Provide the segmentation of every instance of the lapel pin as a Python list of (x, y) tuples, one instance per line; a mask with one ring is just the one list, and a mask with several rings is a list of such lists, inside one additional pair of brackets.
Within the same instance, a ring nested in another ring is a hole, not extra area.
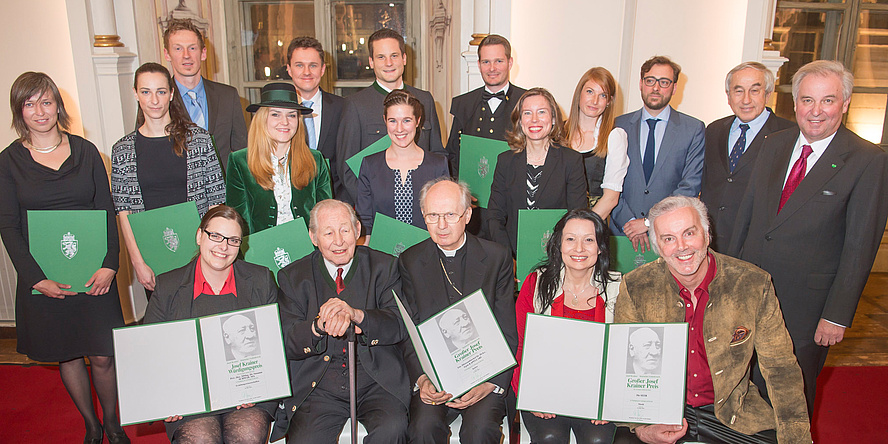
[(832, 168), (837, 168), (837, 165), (835, 164), (831, 164)]

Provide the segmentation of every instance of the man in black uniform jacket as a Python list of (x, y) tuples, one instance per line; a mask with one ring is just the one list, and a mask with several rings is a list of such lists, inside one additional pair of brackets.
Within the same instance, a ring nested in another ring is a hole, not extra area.
[(405, 443), (410, 392), (401, 346), (407, 335), (393, 297), (393, 290), (400, 293), (400, 283), (395, 259), (387, 254), (356, 245), (361, 226), (353, 209), (343, 202), (329, 199), (315, 205), (310, 214), (309, 232), (311, 240), (318, 250), (282, 269), (277, 276), (283, 294), (279, 298), (284, 339), (289, 362), (292, 396), (284, 401), (286, 417), (278, 416), (273, 435), (273, 441), (289, 432), (289, 443), (334, 444), (349, 416), (349, 389), (345, 331), (354, 322), (357, 335), (356, 371), (357, 419), (369, 431), (365, 443)]

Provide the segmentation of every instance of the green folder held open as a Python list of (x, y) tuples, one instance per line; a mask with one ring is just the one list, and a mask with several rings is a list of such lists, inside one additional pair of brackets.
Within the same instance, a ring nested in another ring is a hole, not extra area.
[(280, 225), (263, 230), (246, 237), (241, 247), (245, 261), (267, 267), (277, 276), (278, 271), (290, 263), (307, 255), (314, 251), (314, 247), (310, 239), (308, 231), (303, 220), (299, 218)]
[(553, 227), (567, 211), (563, 209), (538, 209), (536, 210), (519, 210), (518, 215), (517, 269), (517, 276), (520, 286), (525, 278), (536, 265), (547, 257), (545, 249), (548, 241), (552, 234)]
[(639, 253), (634, 250), (632, 243), (626, 236), (612, 236), (610, 239), (610, 245), (611, 269), (620, 273), (625, 274), (646, 263), (656, 260), (659, 256), (651, 250), (644, 253)]
[[(103, 210), (29, 210), (27, 214), (28, 224), (29, 251), (48, 279), (64, 284), (71, 285), (71, 291), (80, 292), (87, 291), (88, 287), (84, 286), (92, 276), (102, 265), (107, 253), (107, 212)], [(38, 290), (32, 290), (32, 294), (39, 294)]]
[(503, 141), (478, 137), (462, 134), (460, 138), (460, 155), (459, 164), (460, 180), (465, 182), (470, 188), (473, 197), (477, 198), (477, 203), (479, 207), (487, 208), (497, 160), (499, 154), (510, 149), (507, 143)]
[(346, 160), (347, 166), (351, 169), (355, 176), (359, 176), (360, 168), (364, 157), (383, 151), (391, 145), (391, 141), (390, 136), (386, 135), (374, 142), (353, 156)]
[(375, 214), (372, 234), (370, 237), (369, 247), (376, 250), (391, 254), (397, 257), (406, 249), (430, 237), (428, 231), (416, 227), (397, 220), (379, 213)]
[(200, 222), (195, 202), (189, 201), (183, 203), (132, 214), (127, 217), (140, 252), (147, 265), (153, 270), (156, 275), (184, 266), (194, 257), (197, 251), (196, 235)]

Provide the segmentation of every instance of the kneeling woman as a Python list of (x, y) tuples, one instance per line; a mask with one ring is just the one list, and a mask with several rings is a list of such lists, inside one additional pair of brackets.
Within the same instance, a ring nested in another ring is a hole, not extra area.
[[(518, 362), (521, 362), (526, 317), (528, 313), (539, 313), (547, 315), (599, 322), (613, 322), (615, 301), (618, 294), (621, 275), (609, 269), (608, 229), (606, 223), (591, 209), (581, 208), (570, 211), (557, 222), (546, 247), (547, 259), (525, 278), (516, 303), (516, 317), (519, 336)], [(568, 443), (572, 428), (579, 444), (612, 443), (616, 425), (567, 417), (558, 417), (554, 414), (522, 411), (522, 418), (534, 443)], [(516, 368), (512, 382), (513, 389), (517, 392), (521, 368)], [(562, 384), (557, 374), (552, 374), (552, 384)]]
[[(277, 301), (277, 286), (269, 270), (263, 267), (236, 260), (245, 227), (245, 220), (232, 207), (221, 205), (209, 210), (202, 219), (197, 233), (198, 255), (190, 264), (158, 276), (156, 288), (147, 308), (144, 320), (146, 324), (194, 318), (274, 303)], [(185, 417), (175, 416), (166, 419), (167, 434), (172, 443), (216, 442), (265, 443), (277, 400), (256, 404), (246, 404), (233, 408)]]
[(309, 148), (305, 140), (305, 127), (302, 114), (310, 113), (311, 109), (301, 105), (293, 83), (271, 83), (262, 88), (261, 102), (249, 106), (247, 110), (255, 113), (250, 126), (247, 149), (232, 152), (229, 158), (226, 191), (227, 203), (243, 215), (248, 225), (248, 233), (254, 233), (302, 217), (307, 227), (309, 213), (316, 203), (332, 197), (330, 174), (327, 164), (320, 152)]

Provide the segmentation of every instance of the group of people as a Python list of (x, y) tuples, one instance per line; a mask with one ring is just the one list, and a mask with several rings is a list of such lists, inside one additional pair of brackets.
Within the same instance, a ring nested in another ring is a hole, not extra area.
[[(166, 420), (171, 442), (265, 442), (273, 419), (272, 440), (285, 435), (294, 443), (334, 443), (350, 413), (345, 331), (353, 324), (357, 335), (357, 416), (368, 432), (366, 443), (446, 442), (451, 421), (461, 414), (460, 442), (500, 442), (503, 417), (514, 418), (520, 369), (509, 369), (457, 397), (436, 389), (414, 352), (392, 295), (399, 294), (416, 324), (424, 321), (481, 288), (506, 341), (520, 362), (528, 312), (598, 322), (688, 322), (689, 334), (685, 420), (681, 426), (618, 424), (561, 417), (545, 412), (520, 412), (533, 442), (566, 443), (572, 430), (578, 442), (808, 442), (816, 379), (830, 345), (839, 342), (850, 324), (888, 217), (882, 194), (888, 186), (888, 155), (845, 128), (840, 121), (850, 101), (853, 76), (838, 62), (819, 61), (803, 66), (793, 78), (796, 124), (780, 118), (765, 106), (774, 88), (774, 75), (760, 63), (746, 62), (729, 71), (724, 85), (733, 115), (705, 125), (668, 105), (679, 81), (680, 65), (659, 55), (642, 64), (639, 82), (643, 108), (619, 117), (615, 115), (616, 82), (606, 68), (590, 68), (577, 83), (567, 118), (546, 88), (522, 89), (510, 83), (511, 46), (503, 36), (489, 35), (478, 46), (478, 65), (485, 86), (453, 98), (451, 135), (444, 145), (432, 95), (404, 83), (405, 42), (397, 32), (382, 28), (367, 39), (375, 83), (345, 99), (318, 88), (326, 67), (321, 43), (310, 37), (294, 38), (288, 49), (289, 82), (262, 87), (261, 100), (246, 109), (254, 114), (247, 132), (236, 90), (201, 77), (201, 63), (207, 52), (200, 30), (187, 20), (172, 20), (163, 36), (164, 54), (173, 69), (147, 62), (135, 72), (134, 91), (139, 107), (136, 128), (112, 148), (110, 186), (99, 151), (90, 142), (67, 132), (71, 122), (57, 87), (46, 74), (26, 72), (12, 84), (10, 99), (17, 139), (0, 154), (0, 234), (18, 273), (16, 306), (18, 351), (40, 361), (59, 361), (62, 381), (86, 423), (85, 443), (129, 443), (118, 419), (111, 328), (123, 326), (116, 280), (119, 226), (136, 278), (151, 295), (143, 323), (192, 318), (279, 302), (292, 388), (290, 398)], [(92, 209), (107, 211), (107, 255), (84, 289), (49, 280), (29, 252), (27, 211)], [(199, 253), (188, 265), (158, 276), (143, 260), (126, 216), (187, 201), (195, 202), (201, 221), (196, 237)], [(304, 219), (316, 251), (281, 269), (276, 281), (269, 270), (237, 259), (244, 236), (296, 219)], [(475, 207), (469, 188), (457, 179), (462, 134), (507, 141), (509, 149), (498, 156), (487, 208)], [(518, 241), (518, 211), (524, 209), (565, 209), (545, 247), (547, 258), (525, 278), (516, 299), (514, 262)], [(427, 230), (430, 238), (393, 257), (366, 247), (377, 212)], [(652, 249), (662, 258), (623, 276), (611, 269), (610, 234), (627, 236), (639, 252)], [(388, 148), (363, 158), (358, 174), (345, 161), (388, 134)], [(660, 356), (660, 343), (638, 333), (636, 355)], [(88, 357), (103, 416), (100, 421), (92, 403), (90, 377), (83, 357)]]

